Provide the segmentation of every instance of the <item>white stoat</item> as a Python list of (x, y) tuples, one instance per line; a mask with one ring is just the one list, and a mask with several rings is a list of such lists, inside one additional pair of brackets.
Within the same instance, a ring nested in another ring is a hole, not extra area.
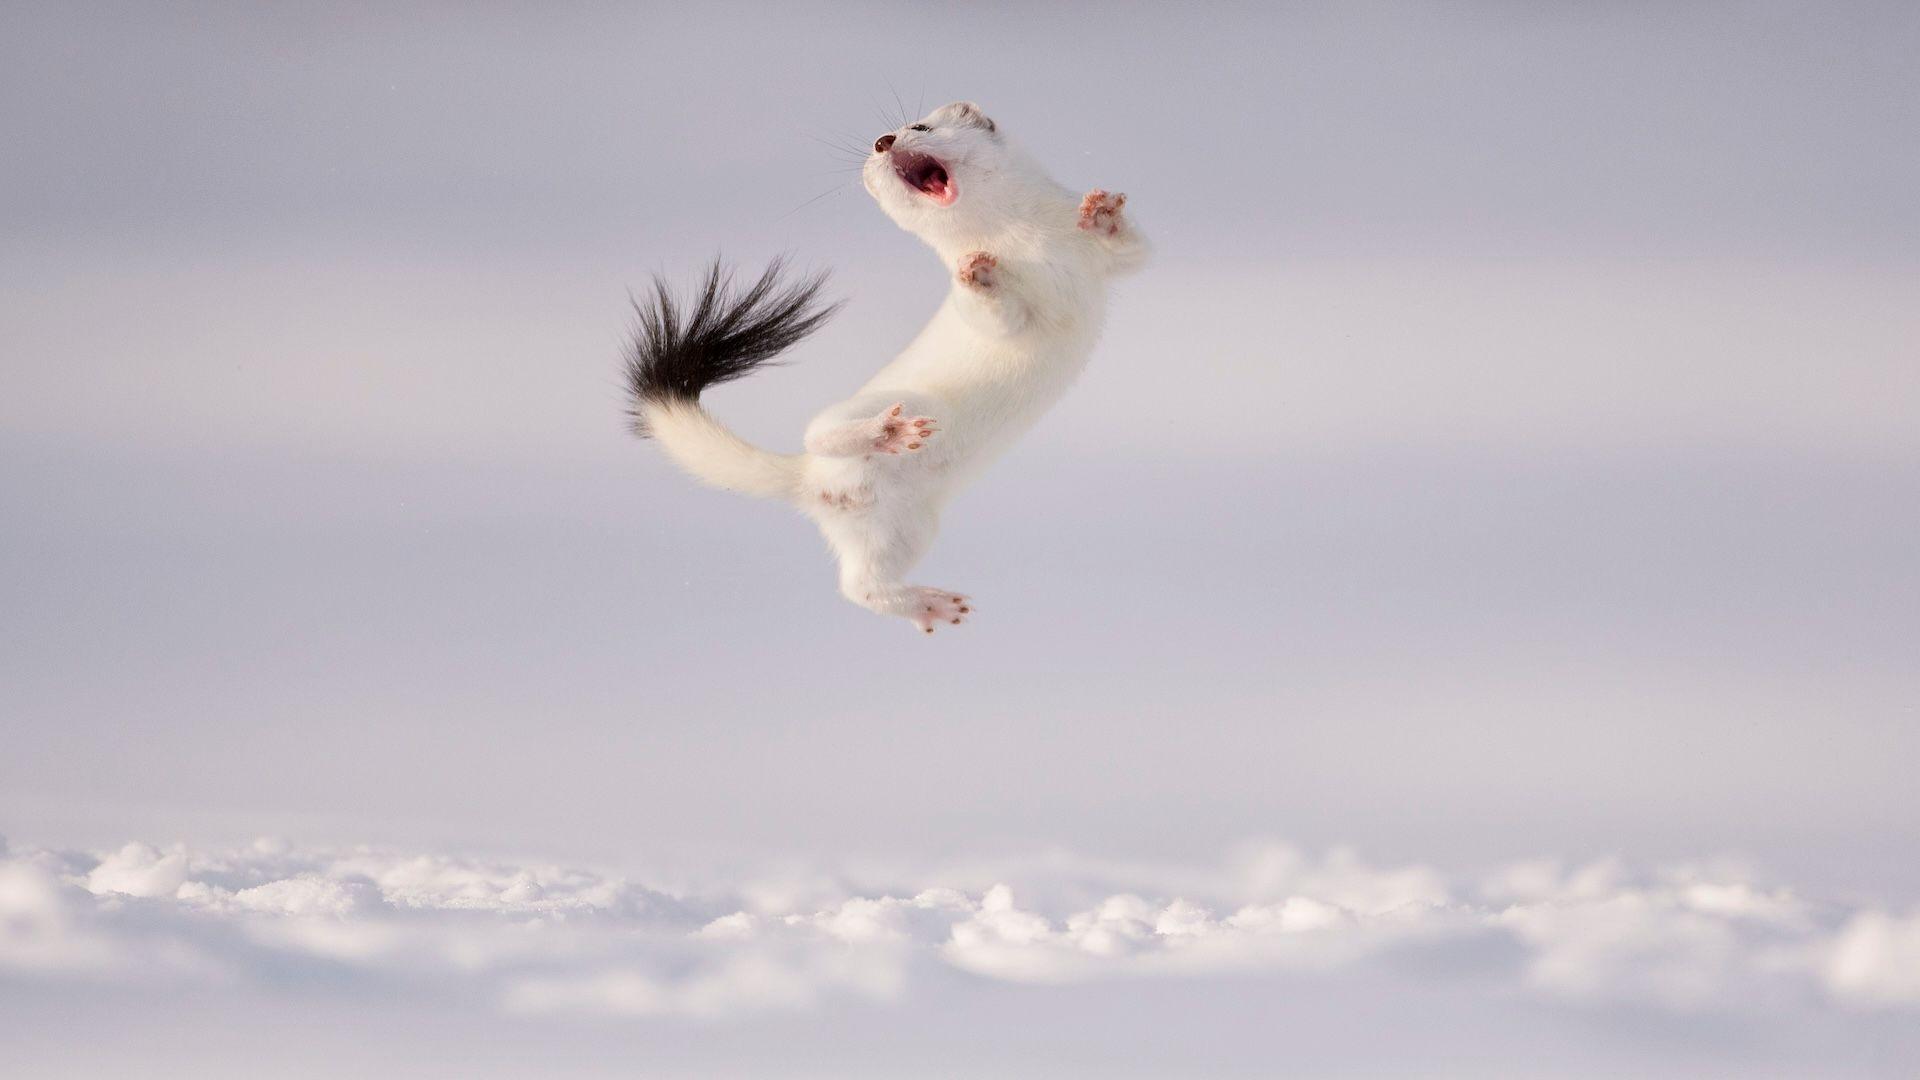
[(973, 605), (961, 592), (906, 583), (905, 575), (933, 542), (944, 503), (1059, 398), (1087, 363), (1101, 327), (1108, 281), (1142, 264), (1147, 246), (1121, 211), (1126, 196), (1098, 190), (1078, 196), (1052, 180), (975, 105), (954, 103), (877, 139), (863, 169), (863, 184), (890, 218), (931, 245), (954, 276), (950, 293), (925, 330), (852, 397), (817, 414), (806, 430), (803, 455), (776, 454), (751, 446), (731, 433), (697, 403), (701, 389), (742, 375), (818, 327), (833, 311), (816, 303), (821, 278), (782, 286), (778, 262), (744, 293), (734, 294), (716, 264), (691, 308), (677, 306), (661, 282), (644, 302), (628, 368), (637, 431), (656, 437), (670, 458), (699, 480), (730, 490), (791, 502), (817, 522), (840, 562), (840, 589), (848, 599), (875, 612), (907, 618), (923, 631), (964, 621)]

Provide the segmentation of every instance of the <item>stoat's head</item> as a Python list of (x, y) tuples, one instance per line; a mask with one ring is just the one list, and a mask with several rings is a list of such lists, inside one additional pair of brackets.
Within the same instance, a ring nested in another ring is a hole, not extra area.
[(937, 244), (944, 235), (963, 235), (987, 231), (1015, 211), (1034, 168), (1022, 154), (1007, 143), (995, 123), (970, 101), (942, 106), (922, 119), (879, 136), (863, 168), (863, 184), (888, 215), (903, 228)]

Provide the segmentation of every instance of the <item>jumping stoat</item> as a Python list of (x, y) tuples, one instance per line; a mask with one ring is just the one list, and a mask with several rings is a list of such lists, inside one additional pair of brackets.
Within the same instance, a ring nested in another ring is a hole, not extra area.
[(671, 459), (699, 480), (724, 489), (791, 502), (817, 523), (840, 561), (840, 589), (848, 599), (875, 612), (907, 618), (924, 631), (964, 621), (973, 605), (961, 592), (904, 583), (904, 576), (934, 541), (943, 504), (1057, 400), (1087, 363), (1101, 327), (1108, 281), (1141, 265), (1147, 247), (1122, 212), (1126, 196), (1096, 189), (1080, 197), (1055, 182), (972, 103), (943, 105), (922, 120), (880, 136), (863, 166), (863, 185), (895, 223), (930, 244), (953, 273), (951, 292), (925, 329), (855, 395), (817, 415), (805, 430), (805, 454), (779, 455), (748, 444), (723, 427), (697, 401), (705, 387), (742, 376), (823, 324), (834, 308), (819, 304), (820, 277), (785, 285), (777, 262), (742, 294), (734, 291), (716, 264), (691, 306), (677, 305), (661, 280), (644, 300), (627, 367), (636, 432), (656, 438)]

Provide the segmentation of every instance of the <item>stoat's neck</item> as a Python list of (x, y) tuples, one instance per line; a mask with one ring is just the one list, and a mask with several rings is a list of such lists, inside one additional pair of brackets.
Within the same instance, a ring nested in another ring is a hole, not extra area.
[(1077, 202), (1070, 192), (1048, 181), (1013, 193), (994, 192), (1003, 204), (957, 215), (952, 227), (940, 230), (937, 234), (923, 237), (949, 265), (970, 252), (981, 251), (1012, 257), (1037, 254), (1062, 237), (1071, 237), (1075, 229)]

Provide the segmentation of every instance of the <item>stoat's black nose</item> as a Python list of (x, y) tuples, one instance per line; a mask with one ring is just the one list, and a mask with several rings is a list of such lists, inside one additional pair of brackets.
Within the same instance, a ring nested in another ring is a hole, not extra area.
[(875, 152), (885, 152), (891, 148), (896, 141), (896, 136), (892, 134), (886, 134), (877, 139), (874, 144), (874, 148)]

